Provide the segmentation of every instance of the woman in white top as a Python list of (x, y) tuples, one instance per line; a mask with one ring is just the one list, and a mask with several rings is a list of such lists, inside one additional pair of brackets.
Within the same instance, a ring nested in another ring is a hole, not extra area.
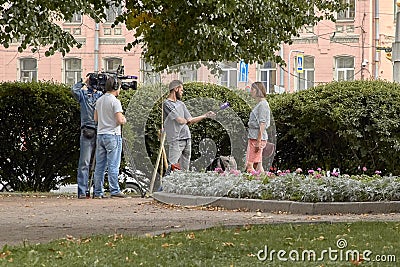
[(246, 171), (250, 173), (256, 171), (264, 172), (262, 164), (262, 152), (266, 145), (268, 138), (267, 129), (270, 125), (270, 108), (268, 103), (266, 99), (266, 90), (264, 84), (261, 82), (256, 82), (251, 85), (250, 93), (253, 98), (257, 101), (257, 105), (253, 109), (250, 114), (248, 125), (248, 144), (246, 158)]

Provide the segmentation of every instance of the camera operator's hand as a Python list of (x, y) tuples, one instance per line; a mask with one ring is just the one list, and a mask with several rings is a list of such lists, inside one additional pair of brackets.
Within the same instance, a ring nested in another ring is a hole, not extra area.
[(88, 74), (83, 80), (83, 83), (87, 85), (89, 84), (90, 78)]

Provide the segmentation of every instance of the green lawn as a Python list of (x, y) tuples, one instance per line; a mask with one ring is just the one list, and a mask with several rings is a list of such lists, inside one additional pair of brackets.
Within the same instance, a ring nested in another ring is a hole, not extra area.
[[(204, 230), (164, 234), (158, 236), (136, 237), (116, 235), (112, 236), (98, 236), (78, 239), (72, 237), (38, 245), (11, 247), (3, 247), (0, 257), (0, 266), (152, 266), (229, 266), (361, 266), (400, 266), (400, 222), (358, 222), (356, 223), (276, 224), (257, 226), (246, 226), (234, 228), (226, 228), (220, 227)], [(366, 259), (362, 260), (363, 254)], [(381, 262), (386, 259), (386, 263)]]

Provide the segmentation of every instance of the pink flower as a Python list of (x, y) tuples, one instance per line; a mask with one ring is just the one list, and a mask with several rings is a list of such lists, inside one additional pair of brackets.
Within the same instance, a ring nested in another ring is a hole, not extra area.
[(377, 170), (376, 169), (375, 174), (380, 175), (381, 173), (381, 171)]
[(221, 174), (222, 173), (224, 172), (222, 168), (215, 168), (214, 171)]
[(362, 168), (363, 172), (367, 171), (367, 168), (365, 166)]
[(321, 174), (317, 174), (316, 173), (315, 178), (319, 179), (323, 176)]
[(323, 170), (321, 168), (317, 168), (317, 171), (321, 172)]
[(308, 170), (309, 175), (310, 174), (314, 174), (314, 170)]
[(240, 170), (230, 170), (230, 173), (236, 176), (240, 175), (241, 171), (240, 173)]
[(302, 171), (302, 169), (301, 168), (297, 168), (295, 172), (297, 173), (301, 173)]
[(266, 172), (266, 176), (270, 177), (274, 175), (272, 172)]

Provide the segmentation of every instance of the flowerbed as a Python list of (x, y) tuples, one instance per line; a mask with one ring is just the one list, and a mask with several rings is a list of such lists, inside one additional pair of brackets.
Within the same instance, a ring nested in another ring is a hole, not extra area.
[(276, 174), (268, 172), (260, 175), (256, 173), (252, 174), (242, 173), (238, 171), (224, 172), (219, 170), (212, 172), (174, 172), (169, 176), (163, 178), (162, 188), (164, 192), (203, 196), (215, 196), (237, 198), (264, 199), (279, 200), (287, 200), (307, 202), (348, 202), (371, 201), (396, 201), (400, 200), (400, 177), (396, 176), (381, 176), (377, 174), (372, 176), (362, 175), (341, 175), (335, 172), (330, 173), (313, 171), (306, 175), (296, 172), (288, 172)]

